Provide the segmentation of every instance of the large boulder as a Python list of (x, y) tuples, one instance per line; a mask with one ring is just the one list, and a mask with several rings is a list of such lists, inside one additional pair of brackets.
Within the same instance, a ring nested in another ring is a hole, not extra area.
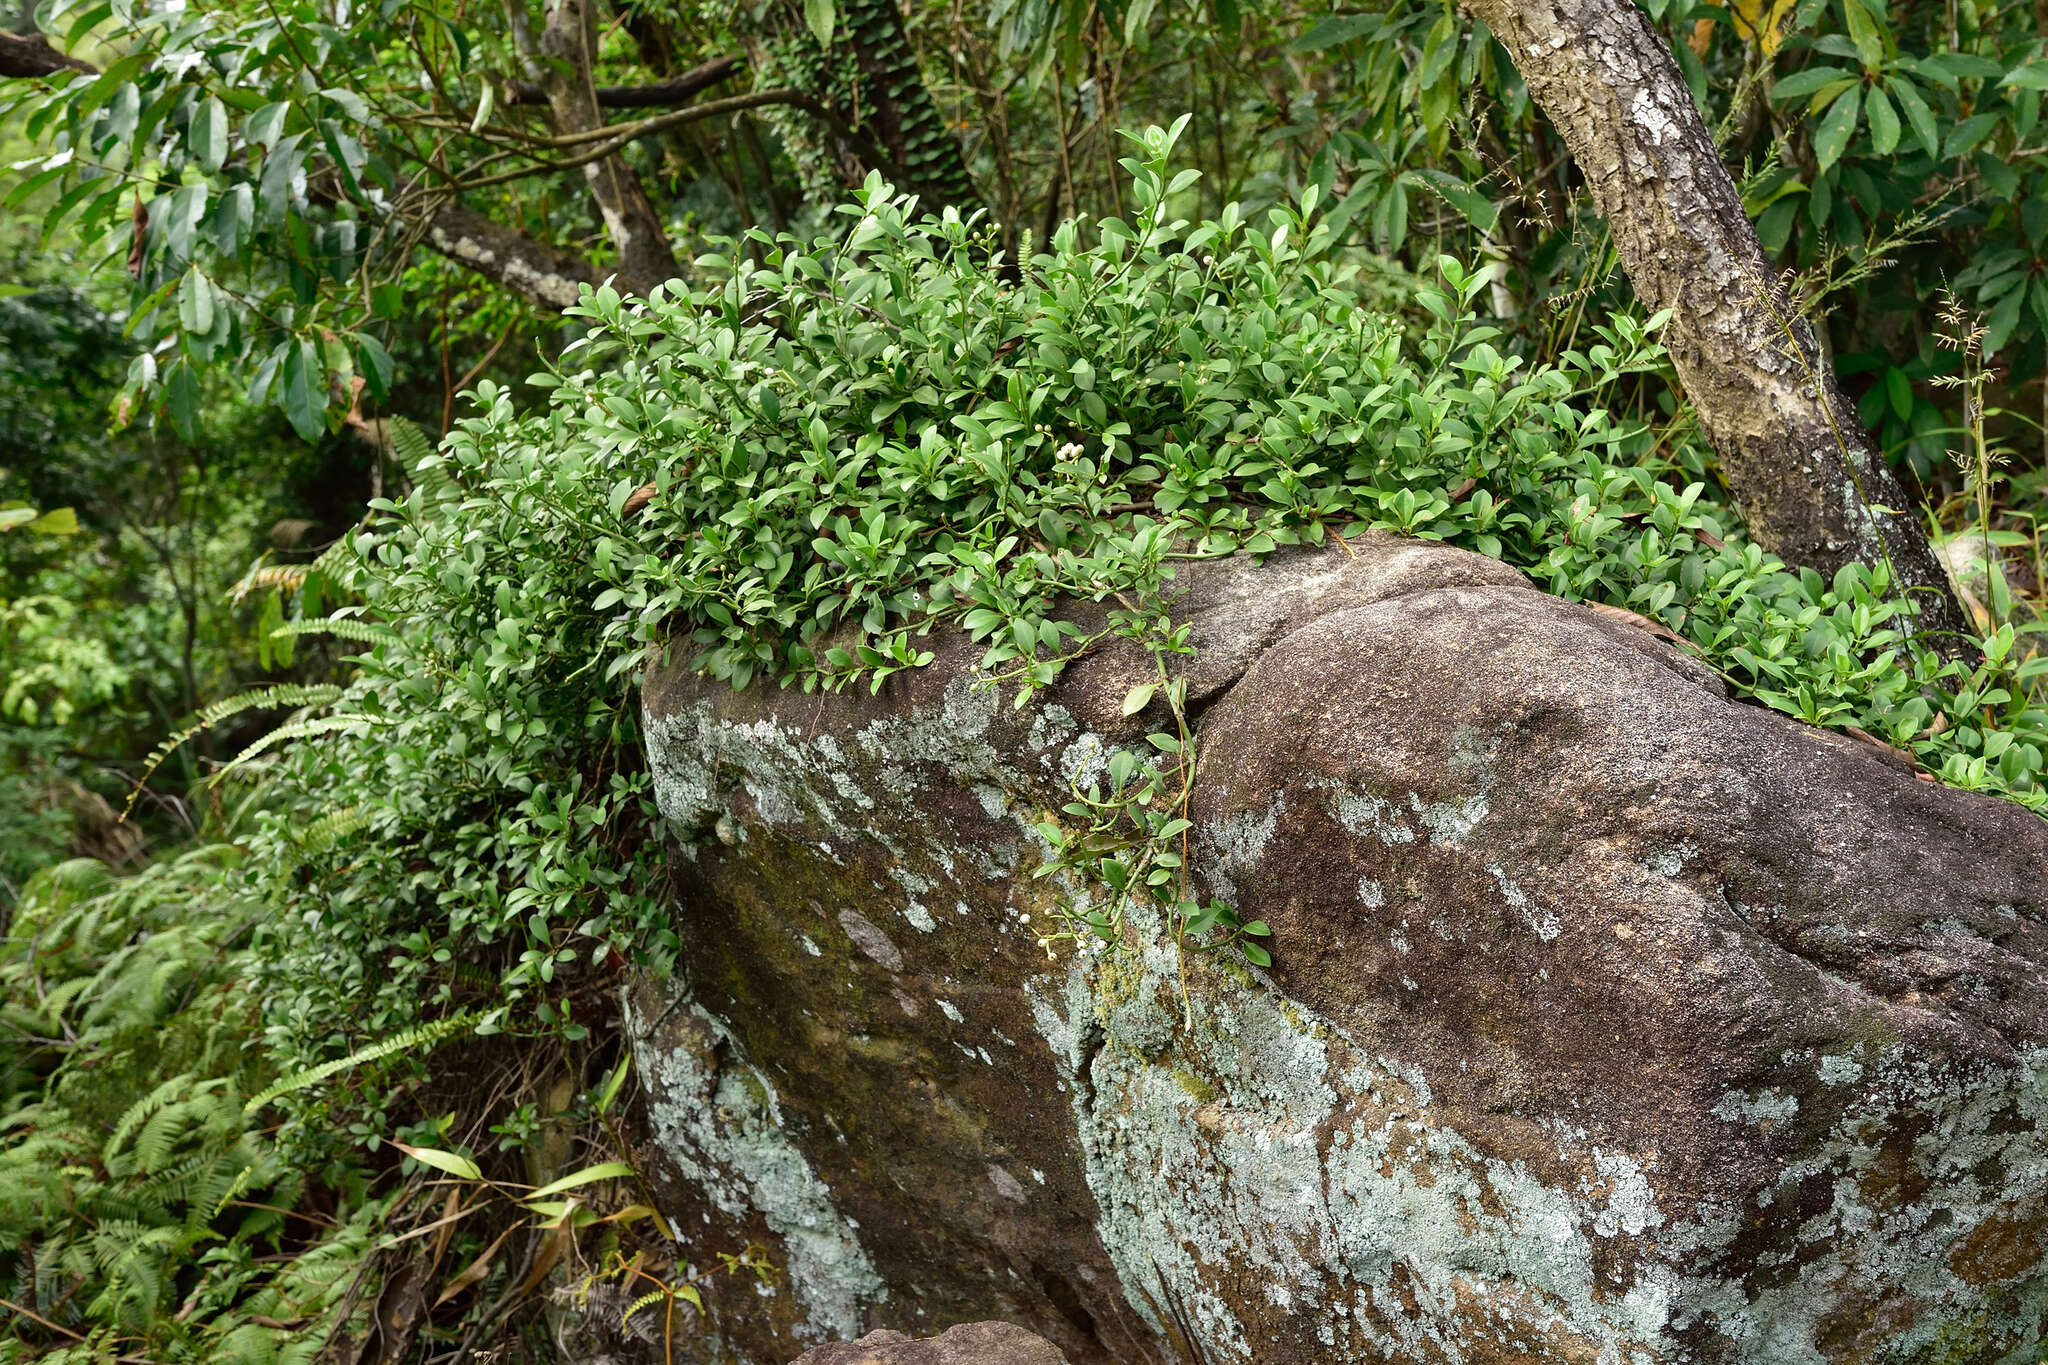
[(1074, 1361), (1757, 1363), (2037, 1361), (2048, 1311), (2047, 825), (2017, 807), (1922, 782), (1897, 756), (1727, 699), (1713, 671), (1630, 624), (1539, 594), (1498, 563), (1378, 534), (1338, 548), (1184, 570), (1174, 614), (1195, 626), (1190, 688), (1203, 754), (1192, 805), (1207, 882), (1273, 931), (1270, 972), (1227, 953), (1179, 955), (1154, 925), (1138, 924), (1122, 951), (1048, 959), (1035, 938), (1052, 897), (1034, 824), (1159, 719), (1119, 713), (1147, 658), (1106, 648), (1022, 712), (982, 684), (968, 640), (935, 638), (936, 662), (869, 693), (733, 692), (673, 666), (651, 672), (643, 695), (656, 791), (684, 851), (674, 901), (682, 965), (627, 992), (650, 1168), (692, 1266), (758, 1243), (784, 1272), (772, 1290), (720, 1276), (691, 1347), (703, 1361), (772, 1362), (882, 1324), (928, 1334), (947, 1324), (999, 1317), (1042, 1333)]
[(1042, 1338), (1010, 1323), (979, 1322), (955, 1325), (934, 1338), (917, 1340), (895, 1331), (879, 1330), (853, 1342), (830, 1343), (808, 1350), (791, 1365), (1068, 1365), (1061, 1353)]

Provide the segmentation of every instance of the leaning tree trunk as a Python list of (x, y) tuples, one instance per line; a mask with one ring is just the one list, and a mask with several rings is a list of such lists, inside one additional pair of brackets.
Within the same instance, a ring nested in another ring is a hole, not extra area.
[(742, 8), (741, 23), (758, 83), (791, 85), (809, 97), (813, 112), (767, 112), (804, 173), (807, 192), (837, 196), (860, 183), (869, 171), (878, 171), (901, 192), (916, 194), (925, 210), (936, 214), (950, 205), (964, 215), (985, 207), (969, 173), (959, 143), (930, 94), (894, 0), (839, 0), (831, 44), (822, 48), (806, 23), (801, 0), (755, 0)]
[[(547, 0), (545, 27), (536, 44), (527, 27), (526, 0), (508, 0), (507, 11), (531, 80), (549, 108), (548, 125), (559, 135), (586, 135), (606, 126), (598, 94), (591, 77), (591, 54), (595, 47), (594, 0)], [(617, 284), (621, 292), (643, 295), (679, 274), (665, 224), (653, 206), (637, 176), (621, 154), (615, 153), (584, 164), (581, 170), (618, 256)]]
[[(1847, 562), (1890, 563), (1898, 583), (1920, 599), (1923, 626), (1937, 632), (1960, 632), (1965, 621), (1945, 572), (1897, 482), (1845, 400), (1809, 328), (1788, 308), (1731, 179), (1666, 43), (1630, 0), (1463, 0), (1468, 10), (1493, 31), (1564, 139), (1609, 226), (1630, 282), (1648, 308), (1673, 310), (1662, 339), (1755, 540), (1791, 563), (1830, 573)], [(1953, 650), (1956, 636), (1936, 637)]]

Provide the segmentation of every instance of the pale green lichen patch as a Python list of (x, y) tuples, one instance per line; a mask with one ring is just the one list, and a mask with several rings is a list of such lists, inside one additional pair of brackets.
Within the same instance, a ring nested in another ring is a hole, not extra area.
[(1661, 877), (1676, 878), (1681, 874), (1686, 863), (1699, 855), (1699, 848), (1690, 841), (1685, 841), (1643, 860), (1643, 867)]
[(1799, 1110), (1799, 1100), (1779, 1089), (1748, 1092), (1730, 1091), (1723, 1095), (1711, 1111), (1714, 1117), (1730, 1122), (1783, 1125), (1796, 1116)]
[[(1340, 1361), (1501, 1358), (1535, 1361), (1671, 1361), (1686, 1328), (1706, 1321), (1753, 1365), (1823, 1361), (1818, 1342), (1859, 1275), (1910, 1288), (1918, 1323), (1887, 1359), (1921, 1361), (1983, 1302), (1952, 1250), (2048, 1196), (2048, 1155), (2037, 1136), (2048, 1098), (2044, 1058), (1961, 1085), (1896, 1053), (1874, 1066), (1839, 1053), (1813, 1056), (1810, 1075), (1856, 1097), (1821, 1149), (1782, 1162), (1773, 1188), (1793, 1191), (1817, 1175), (1834, 1183), (1834, 1205), (1776, 1253), (1761, 1286), (1718, 1266), (1751, 1216), (1748, 1206), (1695, 1205), (1678, 1217), (1659, 1194), (1669, 1176), (1653, 1152), (1619, 1150), (1558, 1119), (1543, 1125), (1553, 1149), (1541, 1168), (1493, 1156), (1437, 1108), (1425, 1079), (1411, 1067), (1361, 1052), (1333, 1022), (1267, 988), (1196, 970), (1187, 1028), (1178, 1000), (1177, 965), (1163, 944), (1110, 970), (1073, 965), (1061, 990), (1034, 994), (1034, 1018), (1069, 1072), (1073, 1112), (1105, 1243), (1140, 1313), (1176, 1303), (1212, 1359), (1259, 1359), (1271, 1312), (1308, 1329)], [(1724, 1121), (1784, 1128), (1801, 1113), (1793, 1094), (1769, 1090), (1726, 1093), (1713, 1112)], [(1933, 1121), (1912, 1158), (1927, 1180), (1885, 1188), (1887, 1140)], [(1969, 1338), (2012, 1342), (2042, 1319), (2047, 1293), (2030, 1291), (2009, 1319)], [(1984, 1173), (2021, 1171), (2019, 1183), (1994, 1189)]]
[(1602, 1239), (1641, 1233), (1662, 1223), (1648, 1172), (1634, 1157), (1559, 1136), (1561, 1155), (1575, 1157), (1586, 1177), (1571, 1189), (1552, 1187), (1519, 1166), (1488, 1159), (1434, 1116), (1428, 1088), (1411, 1070), (1362, 1055), (1329, 1020), (1267, 989), (1198, 974), (1189, 1029), (1176, 1009), (1178, 966), (1165, 945), (1141, 955), (1141, 977), (1110, 985), (1076, 965), (1060, 995), (1035, 996), (1035, 1018), (1056, 1054), (1073, 1066), (1070, 1093), (1106, 1245), (1140, 1311), (1177, 1303), (1213, 1358), (1257, 1359), (1260, 1335), (1241, 1298), (1255, 1284), (1266, 1308), (1312, 1319), (1314, 1334), (1343, 1360), (1461, 1358), (1472, 1327), (1461, 1305), (1499, 1289), (1500, 1311), (1537, 1337), (1558, 1332), (1622, 1353), (1651, 1339), (1663, 1325), (1668, 1289), (1618, 1304), (1596, 1287), (1592, 1246)]
[(1415, 832), (1405, 821), (1398, 807), (1385, 798), (1368, 790), (1353, 790), (1340, 783), (1324, 778), (1311, 778), (1306, 785), (1329, 790), (1331, 813), (1343, 829), (1356, 836), (1375, 835), (1388, 846), (1415, 842)]
[(784, 1128), (774, 1086), (739, 1055), (739, 1045), (723, 1022), (699, 1006), (677, 997), (667, 1009), (687, 1011), (702, 1038), (713, 1039), (725, 1058), (721, 1065), (687, 1046), (656, 1046), (660, 1021), (640, 1017), (629, 997), (624, 1010), (636, 1068), (645, 1089), (651, 1134), (675, 1169), (724, 1214), (742, 1219), (757, 1211), (783, 1242), (789, 1288), (806, 1313), (798, 1334), (809, 1341), (858, 1336), (864, 1309), (887, 1298), (886, 1288), (848, 1220), (837, 1212), (829, 1192)]

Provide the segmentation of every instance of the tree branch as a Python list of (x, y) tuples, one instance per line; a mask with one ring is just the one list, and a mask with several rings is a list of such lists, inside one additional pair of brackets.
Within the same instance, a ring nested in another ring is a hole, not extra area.
[(24, 35), (0, 30), (0, 78), (30, 78), (44, 76), (67, 70), (72, 70), (96, 74), (96, 69), (88, 63), (57, 51), (40, 34)]
[[(594, 91), (598, 107), (622, 109), (672, 107), (686, 104), (699, 93), (728, 79), (745, 61), (739, 55), (729, 55), (703, 64), (670, 80), (647, 85), (599, 87)], [(510, 83), (508, 102), (515, 105), (546, 105), (549, 97), (538, 83), (521, 81)]]
[(602, 278), (590, 263), (571, 253), (548, 245), (458, 204), (440, 207), (427, 222), (421, 241), (450, 260), (557, 312), (577, 302), (581, 285), (597, 285)]
[[(613, 150), (580, 159), (584, 178), (618, 256), (618, 281), (622, 292), (643, 295), (679, 273), (665, 224), (631, 166)], [(557, 137), (605, 130), (590, 74), (591, 54), (595, 47), (595, 0), (547, 0), (545, 25), (537, 43), (536, 77), (547, 96), (549, 126)], [(509, 10), (522, 11), (528, 0), (505, 0)], [(599, 147), (624, 146), (607, 142)]]

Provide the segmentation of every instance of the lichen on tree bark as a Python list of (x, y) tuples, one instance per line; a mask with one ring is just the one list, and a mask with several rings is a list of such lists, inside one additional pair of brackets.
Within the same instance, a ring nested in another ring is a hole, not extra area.
[(1636, 293), (1652, 310), (1673, 310), (1663, 338), (1679, 378), (1756, 540), (1791, 563), (1831, 573), (1847, 563), (1885, 564), (1921, 604), (1922, 623), (1951, 648), (1965, 623), (1947, 574), (1892, 473), (1841, 392), (1810, 330), (1785, 300), (1732, 180), (1668, 46), (1641, 11), (1626, 0), (1464, 0), (1466, 9), (1497, 36), (1577, 163)]

